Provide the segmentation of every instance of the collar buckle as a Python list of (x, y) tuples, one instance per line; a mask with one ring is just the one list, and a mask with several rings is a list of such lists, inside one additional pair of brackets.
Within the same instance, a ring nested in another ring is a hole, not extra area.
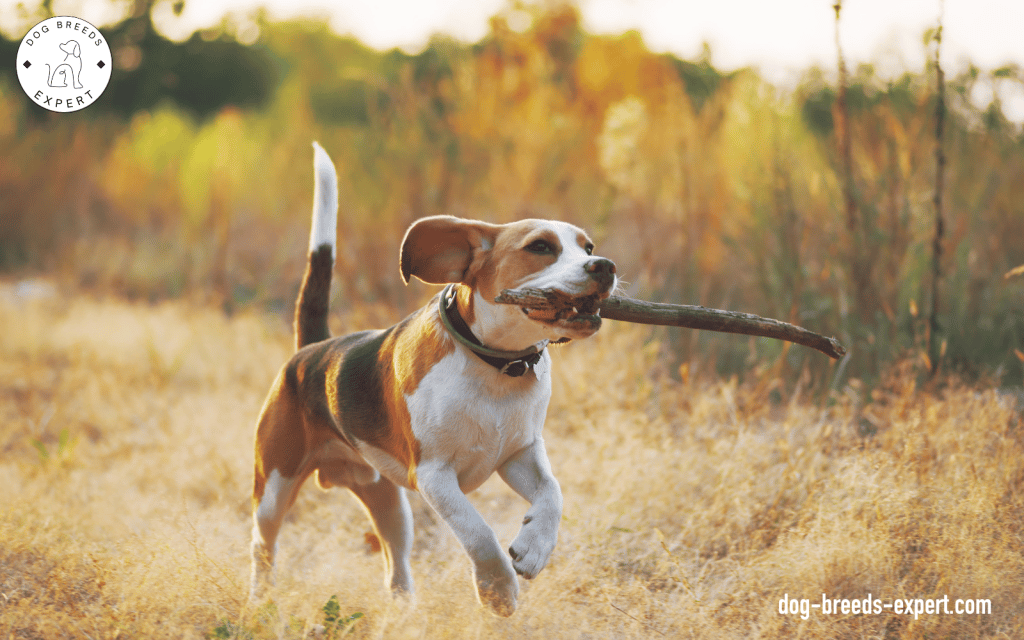
[(513, 377), (520, 377), (529, 369), (533, 369), (537, 362), (541, 359), (541, 351), (530, 356), (508, 362), (498, 370), (501, 373)]

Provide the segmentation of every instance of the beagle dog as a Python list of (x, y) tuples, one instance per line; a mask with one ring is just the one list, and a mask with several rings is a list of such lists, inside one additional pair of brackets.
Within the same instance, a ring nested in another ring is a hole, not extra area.
[[(346, 487), (363, 503), (381, 543), (389, 586), (394, 593), (413, 594), (409, 560), (414, 528), (406, 491), (418, 491), (456, 536), (472, 562), (478, 600), (498, 616), (514, 613), (519, 589), (516, 573), (532, 579), (544, 568), (555, 545), (562, 507), (562, 496), (545, 451), (542, 429), (551, 392), (549, 344), (589, 337), (601, 327), (596, 303), (610, 295), (617, 285), (614, 262), (593, 255), (593, 244), (584, 231), (565, 222), (531, 219), (500, 225), (448, 216), (423, 217), (408, 228), (401, 247), (400, 270), (406, 284), (414, 276), (426, 283), (448, 285), (426, 305), (390, 328), (330, 338), (327, 322), (329, 289), (336, 249), (337, 180), (334, 166), (325, 151), (314, 142), (315, 192), (309, 257), (295, 310), (296, 353), (281, 369), (262, 408), (255, 435), (252, 552), (252, 596), (257, 597), (271, 578), (280, 525), (304, 481), (312, 474), (321, 488)], [(521, 528), (507, 552), (466, 496), (496, 472), (511, 488), (530, 503)], [(554, 288), (580, 304), (556, 313), (493, 303), (503, 288)]]

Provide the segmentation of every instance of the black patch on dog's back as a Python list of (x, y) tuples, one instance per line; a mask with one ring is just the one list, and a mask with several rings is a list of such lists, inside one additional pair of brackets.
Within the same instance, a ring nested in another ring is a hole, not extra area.
[(415, 313), (397, 324), (385, 330), (362, 331), (310, 345), (297, 352), (286, 369), (286, 384), (297, 390), (309, 415), (319, 422), (327, 425), (354, 449), (359, 441), (402, 457), (405, 450), (410, 451), (411, 459), (399, 459), (404, 463), (411, 463), (417, 456), (415, 443), (404, 441), (408, 433), (408, 415), (395, 406), (396, 398), (388, 398), (389, 393), (402, 393), (386, 381), (394, 381), (395, 371), (391, 352), (382, 356), (381, 351), (391, 349), (390, 341), (407, 328)]
[(381, 371), (385, 367), (391, 369), (391, 362), (381, 363), (380, 352), (382, 345), (396, 327), (381, 331), (365, 332), (345, 337), (352, 340), (344, 355), (342, 363), (335, 380), (330, 381), (337, 393), (343, 430), (346, 434), (366, 443), (381, 448), (386, 435), (386, 426), (389, 420), (384, 394), (383, 375), (389, 375), (391, 371)]
[[(379, 374), (371, 362), (388, 331), (364, 331), (313, 344), (300, 349), (285, 368), (285, 385), (297, 394), (308, 417), (319, 423), (327, 425), (354, 449), (357, 439), (366, 440), (366, 435), (373, 430), (371, 425), (379, 424), (379, 416), (374, 415), (373, 407), (382, 397)], [(337, 376), (327, 377), (338, 360), (341, 364)], [(335, 407), (340, 410), (337, 415), (345, 420), (335, 419)], [(339, 384), (340, 379), (346, 380), (345, 384)]]

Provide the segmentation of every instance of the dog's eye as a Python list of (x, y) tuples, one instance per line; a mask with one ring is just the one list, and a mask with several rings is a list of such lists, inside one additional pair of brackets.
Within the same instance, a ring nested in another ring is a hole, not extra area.
[(547, 254), (554, 253), (554, 248), (552, 244), (545, 240), (535, 240), (525, 247), (525, 249), (531, 252), (539, 254)]
[(585, 253), (586, 251), (587, 255), (593, 255), (594, 245), (590, 243), (589, 243), (584, 246)]

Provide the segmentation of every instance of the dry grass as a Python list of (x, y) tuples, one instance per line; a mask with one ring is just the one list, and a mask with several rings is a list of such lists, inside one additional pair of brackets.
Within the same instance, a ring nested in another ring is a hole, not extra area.
[[(349, 495), (305, 488), (283, 533), (276, 605), (253, 611), (247, 605), (252, 424), (274, 372), (289, 352), (291, 336), (280, 319), (243, 315), (227, 319), (217, 312), (179, 302), (150, 306), (82, 298), (30, 302), (0, 294), (0, 542), (0, 638), (201, 638), (226, 632), (249, 638), (300, 637), (322, 618), (322, 605), (336, 593), (343, 615), (361, 611), (352, 638), (975, 638), (1018, 638), (1024, 631), (1024, 458), (1019, 407), (994, 391), (952, 386), (933, 394), (915, 391), (912, 376), (898, 372), (868, 400), (851, 388), (826, 409), (799, 400), (771, 407), (762, 392), (727, 381), (676, 383), (659, 372), (657, 350), (638, 329), (609, 322), (596, 338), (557, 351), (556, 389), (547, 424), (549, 453), (567, 500), (560, 541), (548, 569), (524, 588), (520, 610), (509, 621), (492, 618), (472, 596), (468, 562), (445, 527), (414, 497), (418, 533), (412, 561), (420, 595), (411, 607), (389, 601), (384, 589), (380, 558), (368, 552), (365, 515)], [(991, 598), (992, 615), (811, 615), (806, 619), (777, 613), (782, 594), (819, 601), (822, 593), (839, 598)], [(527, 505), (494, 478), (471, 497), (504, 541), (512, 540)]]

